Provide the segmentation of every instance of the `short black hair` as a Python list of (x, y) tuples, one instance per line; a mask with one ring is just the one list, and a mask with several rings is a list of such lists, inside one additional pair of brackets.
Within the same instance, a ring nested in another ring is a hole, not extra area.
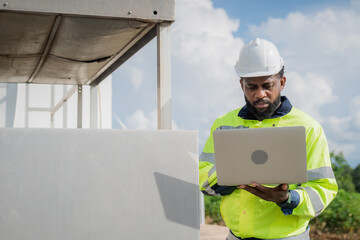
[(280, 79), (283, 78), (284, 72), (284, 65), (282, 68), (277, 74)]

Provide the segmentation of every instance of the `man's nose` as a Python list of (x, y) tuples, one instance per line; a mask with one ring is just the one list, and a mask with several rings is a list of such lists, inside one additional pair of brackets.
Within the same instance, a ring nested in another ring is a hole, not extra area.
[(255, 95), (256, 98), (259, 99), (264, 99), (262, 98), (266, 97), (266, 93), (264, 89), (259, 88), (256, 92)]

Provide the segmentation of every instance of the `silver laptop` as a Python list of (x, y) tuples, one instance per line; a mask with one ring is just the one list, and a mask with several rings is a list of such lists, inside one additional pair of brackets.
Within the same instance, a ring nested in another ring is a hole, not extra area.
[(306, 141), (305, 136), (305, 128), (301, 126), (297, 127), (288, 127), (233, 129), (217, 130), (213, 132), (215, 156), (215, 161), (217, 174), (218, 184), (230, 186), (245, 184), (250, 184), (254, 182), (261, 184), (303, 183), (307, 181)]

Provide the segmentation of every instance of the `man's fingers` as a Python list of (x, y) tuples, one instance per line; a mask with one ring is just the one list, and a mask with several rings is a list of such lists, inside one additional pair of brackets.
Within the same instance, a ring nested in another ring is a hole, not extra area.
[(282, 185), (278, 185), (280, 186), (280, 190), (285, 191), (289, 189), (289, 185), (287, 184), (280, 184)]
[(253, 183), (250, 185), (239, 185), (238, 188), (241, 189), (245, 190), (265, 200), (270, 201), (277, 203), (285, 202), (284, 201), (285, 196), (286, 198), (288, 197), (288, 193), (289, 185), (287, 184), (281, 184), (274, 188), (272, 188), (266, 187), (257, 183)]
[(289, 185), (287, 184), (282, 184), (278, 185), (275, 189), (275, 190), (280, 191), (285, 191), (289, 189)]
[[(261, 192), (262, 192), (264, 193), (275, 190), (273, 188), (269, 188), (255, 182), (251, 184), (251, 186)], [(287, 184), (280, 184), (275, 188), (276, 190), (285, 191), (289, 189), (289, 185)], [(247, 189), (247, 187), (251, 187), (248, 185), (239, 185), (238, 188), (243, 189)]]
[(260, 184), (254, 182), (253, 184), (252, 182), (252, 186), (262, 192), (265, 192), (269, 190), (268, 188), (263, 186)]
[(258, 189), (257, 188), (246, 185), (241, 185), (245, 187), (243, 188), (241, 188), (257, 196), (262, 198), (264, 196), (262, 191), (261, 191)]
[[(266, 191), (266, 187), (263, 187), (262, 185), (255, 183), (250, 184), (252, 185), (239, 185), (238, 187), (239, 189), (243, 189), (248, 191), (252, 193), (255, 191), (260, 192), (264, 192)], [(249, 191), (250, 190), (252, 191)]]

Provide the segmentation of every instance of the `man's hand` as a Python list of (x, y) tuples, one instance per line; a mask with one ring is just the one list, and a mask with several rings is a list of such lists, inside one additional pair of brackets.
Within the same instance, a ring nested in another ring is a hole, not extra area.
[(278, 186), (274, 188), (269, 188), (261, 185), (257, 183), (251, 183), (252, 186), (246, 185), (239, 185), (238, 188), (243, 189), (267, 201), (271, 201), (277, 203), (275, 204), (280, 204), (284, 202), (288, 199), (289, 195), (289, 185), (287, 184), (281, 184)]

